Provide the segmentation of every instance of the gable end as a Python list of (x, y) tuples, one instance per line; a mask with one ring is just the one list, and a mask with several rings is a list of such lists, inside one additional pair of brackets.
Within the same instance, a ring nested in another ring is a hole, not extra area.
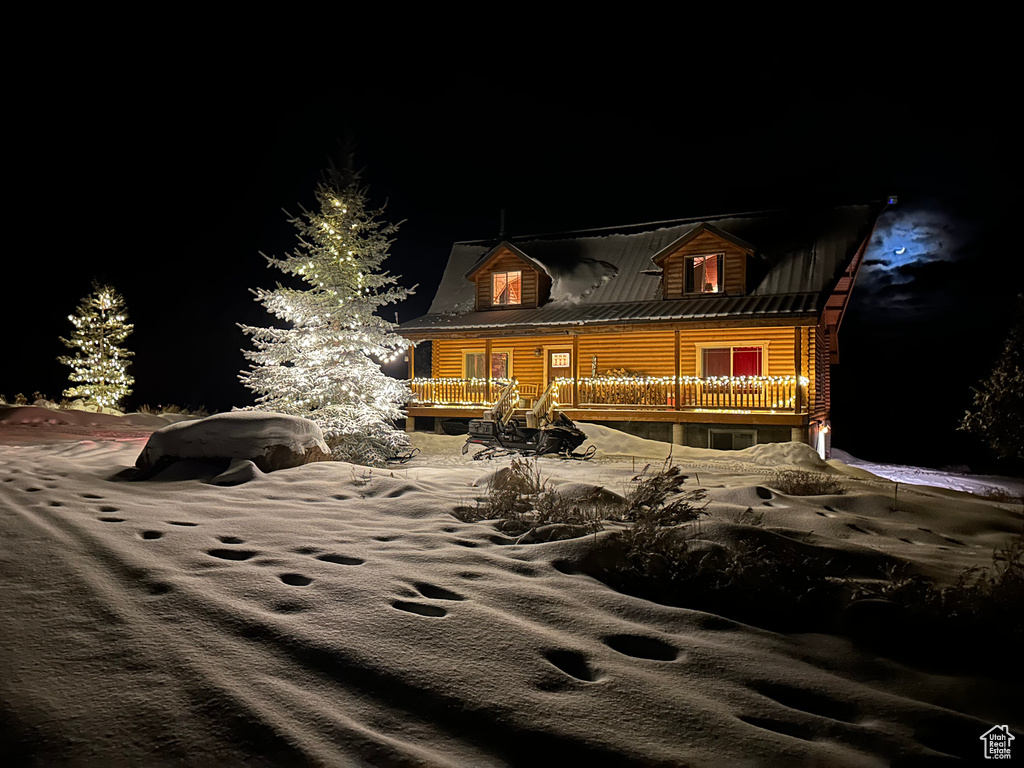
[[(544, 303), (550, 294), (551, 278), (541, 264), (511, 244), (504, 241), (482, 257), (465, 276), (476, 284), (475, 310), (535, 308)], [(518, 276), (518, 293), (514, 302), (502, 303), (496, 300), (496, 295), (512, 276)]]
[(667, 299), (698, 295), (708, 295), (698, 290), (686, 290), (686, 269), (692, 269), (692, 259), (696, 257), (713, 257), (721, 254), (721, 284), (719, 292), (728, 295), (743, 295), (748, 293), (747, 277), (749, 262), (755, 252), (753, 246), (710, 225), (701, 224), (653, 256), (652, 261), (662, 268), (663, 298)]

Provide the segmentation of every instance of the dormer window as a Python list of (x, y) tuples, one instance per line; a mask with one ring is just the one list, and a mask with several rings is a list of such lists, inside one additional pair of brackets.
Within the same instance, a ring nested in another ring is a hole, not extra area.
[(518, 305), (522, 303), (522, 271), (492, 272), (492, 305)]
[(719, 293), (724, 291), (723, 272), (724, 254), (708, 255), (687, 257), (683, 260), (684, 280), (684, 293)]

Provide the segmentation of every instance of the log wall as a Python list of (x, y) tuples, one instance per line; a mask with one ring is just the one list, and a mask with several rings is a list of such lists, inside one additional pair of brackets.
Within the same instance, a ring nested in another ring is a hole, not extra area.
[[(579, 334), (577, 364), (578, 377), (591, 377), (593, 355), (597, 355), (597, 371), (600, 376), (611, 370), (624, 369), (637, 374), (660, 377), (675, 375), (675, 330), (639, 330), (628, 333)], [(762, 371), (765, 376), (797, 376), (797, 333), (792, 325), (749, 328), (705, 328), (679, 331), (680, 376), (700, 377), (700, 346), (744, 346), (767, 342)], [(545, 357), (542, 351), (547, 348), (573, 349), (573, 336), (563, 335), (496, 337), (491, 340), (492, 352), (511, 351), (511, 374), (522, 383), (535, 385), (542, 389), (545, 384)], [(827, 408), (828, 345), (823, 326), (800, 328), (799, 374), (809, 379), (807, 398), (812, 410), (824, 412)], [(433, 343), (431, 376), (435, 378), (458, 378), (464, 376), (464, 352), (485, 352), (485, 339), (435, 339)], [(536, 355), (537, 348), (542, 350), (541, 356)], [(822, 360), (826, 371), (822, 375)]]
[(811, 395), (812, 406), (809, 410), (812, 416), (823, 418), (828, 415), (830, 407), (830, 355), (829, 332), (828, 326), (821, 322), (813, 331), (815, 341), (814, 346), (815, 362), (814, 375), (806, 374), (811, 380), (814, 391)]

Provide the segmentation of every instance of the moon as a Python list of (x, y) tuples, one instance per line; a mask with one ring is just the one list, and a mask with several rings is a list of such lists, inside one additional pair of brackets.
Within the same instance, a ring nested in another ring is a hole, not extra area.
[(906, 251), (906, 246), (902, 246), (897, 249), (893, 252), (897, 255), (901, 255), (905, 253)]

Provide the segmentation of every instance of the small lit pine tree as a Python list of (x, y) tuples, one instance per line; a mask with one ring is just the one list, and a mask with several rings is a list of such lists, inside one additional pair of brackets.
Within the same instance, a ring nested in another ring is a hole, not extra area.
[(404, 417), (403, 407), (411, 395), (405, 383), (385, 375), (380, 366), (408, 349), (411, 344), (393, 331), (396, 326), (375, 314), (382, 306), (402, 300), (413, 291), (397, 285), (397, 277), (381, 270), (397, 225), (381, 221), (382, 210), (369, 209), (366, 195), (350, 162), (341, 169), (332, 165), (314, 191), (319, 208), (288, 219), (298, 229), (298, 246), (285, 258), (266, 257), (269, 265), (302, 280), (307, 287), (252, 291), (268, 311), (291, 326), (287, 328), (238, 326), (252, 338), (255, 350), (243, 352), (252, 365), (239, 376), (244, 385), (257, 394), (256, 409), (302, 416), (318, 423), (336, 459), (378, 467), (409, 445), (406, 435), (393, 422)]
[(998, 458), (1019, 462), (1024, 461), (1024, 295), (1017, 300), (1015, 323), (1011, 328), (1002, 353), (990, 375), (979, 383), (978, 387), (973, 389), (973, 408), (967, 411), (960, 425), (960, 429), (975, 433), (983, 440)]
[(58, 358), (59, 362), (72, 368), (68, 380), (74, 384), (62, 392), (65, 397), (84, 399), (87, 403), (109, 408), (117, 408), (122, 399), (132, 392), (133, 378), (127, 371), (129, 359), (134, 353), (121, 347), (134, 326), (127, 322), (127, 312), (123, 298), (110, 285), (102, 285), (93, 280), (93, 291), (80, 302), (76, 315), (68, 315), (74, 329), (70, 339), (60, 339), (74, 354)]

